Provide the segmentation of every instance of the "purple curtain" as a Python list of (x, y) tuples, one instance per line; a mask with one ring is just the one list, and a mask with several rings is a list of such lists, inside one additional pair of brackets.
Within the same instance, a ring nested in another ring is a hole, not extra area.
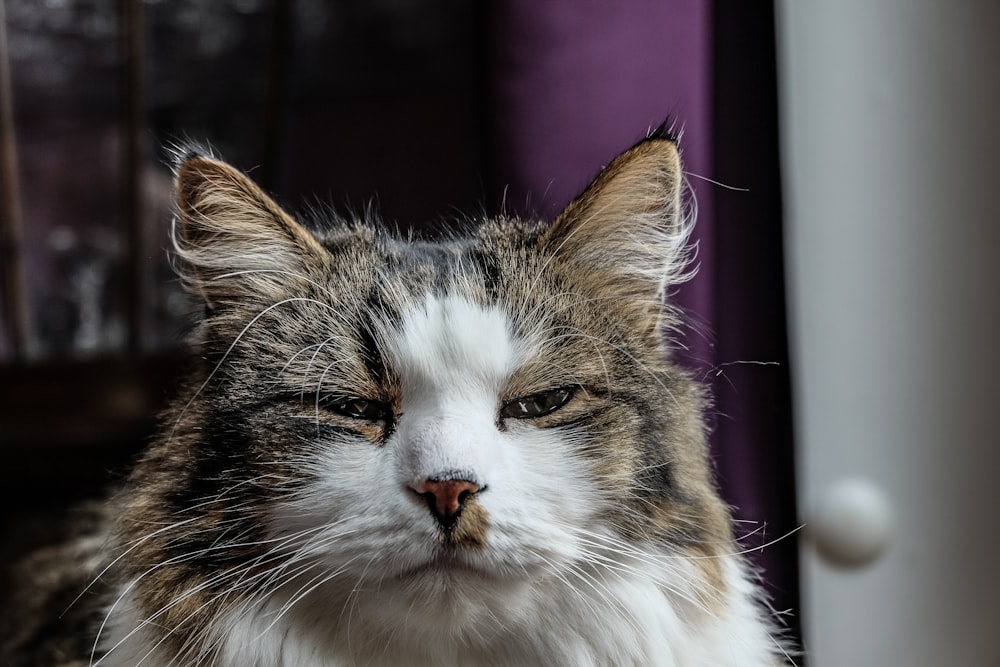
[[(625, 0), (613, 3), (584, 0), (499, 0), (494, 7), (493, 91), (495, 176), (507, 209), (549, 218), (558, 212), (613, 157), (670, 116), (682, 131), (681, 150), (699, 208), (696, 231), (698, 274), (676, 296), (692, 320), (684, 359), (712, 386), (717, 406), (713, 418), (712, 449), (724, 495), (734, 507), (746, 548), (759, 547), (792, 530), (796, 522), (782, 275), (782, 254), (774, 70), (773, 16), (770, 7), (732, 7), (700, 0)], [(797, 608), (797, 543), (793, 536), (750, 555), (762, 568), (777, 609)]]

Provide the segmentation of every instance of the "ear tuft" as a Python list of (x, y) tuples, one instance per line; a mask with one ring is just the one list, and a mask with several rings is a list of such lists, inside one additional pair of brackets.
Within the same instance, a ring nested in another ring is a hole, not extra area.
[(674, 118), (668, 116), (660, 125), (650, 130), (643, 141), (650, 140), (663, 140), (671, 142), (679, 145), (682, 132)]

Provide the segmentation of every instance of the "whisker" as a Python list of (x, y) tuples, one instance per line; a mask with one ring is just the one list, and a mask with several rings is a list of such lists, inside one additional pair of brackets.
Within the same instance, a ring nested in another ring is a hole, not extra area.
[(293, 303), (311, 303), (334, 313), (338, 313), (332, 306), (310, 297), (288, 297), (268, 306), (256, 314), (242, 329), (230, 344), (212, 370), (180, 410), (179, 414), (166, 440), (172, 440), (177, 427), (180, 423), (183, 416), (208, 385), (212, 381), (243, 337), (261, 318), (277, 308)]

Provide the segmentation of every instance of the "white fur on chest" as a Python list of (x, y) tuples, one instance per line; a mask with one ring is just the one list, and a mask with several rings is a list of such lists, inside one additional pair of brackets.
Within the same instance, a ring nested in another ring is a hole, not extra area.
[[(330, 615), (288, 614), (275, 623), (274, 616), (279, 603), (216, 622), (213, 639), (223, 647), (216, 664), (222, 667), (342, 667), (365, 664), (372, 667), (461, 665), (507, 667), (592, 667), (612, 665), (623, 667), (772, 667), (776, 646), (751, 599), (752, 591), (736, 562), (725, 568), (734, 592), (723, 614), (707, 614), (684, 601), (685, 594), (671, 594), (651, 582), (664, 579), (662, 573), (650, 572), (648, 577), (633, 576), (596, 579), (539, 584), (528, 607), (515, 606), (508, 615), (499, 614), (487, 623), (452, 634), (446, 627), (433, 635), (408, 627), (404, 609), (394, 629), (366, 627), (363, 617), (348, 619), (353, 625), (348, 630), (331, 620)], [(169, 655), (154, 646), (153, 638), (141, 629), (98, 664), (113, 667), (141, 664), (155, 666), (172, 664)], [(111, 636), (108, 646), (116, 645), (122, 637)], [(479, 646), (469, 638), (481, 639)], [(128, 613), (121, 620), (129, 624)]]

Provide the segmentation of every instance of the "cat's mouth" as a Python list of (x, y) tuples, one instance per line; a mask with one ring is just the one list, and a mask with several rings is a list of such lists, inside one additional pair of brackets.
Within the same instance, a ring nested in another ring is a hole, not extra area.
[(488, 570), (471, 562), (456, 549), (452, 548), (444, 548), (435, 552), (431, 558), (424, 562), (412, 567), (403, 570), (397, 577), (402, 580), (413, 579), (425, 579), (452, 580), (466, 578), (492, 579), (496, 576)]

